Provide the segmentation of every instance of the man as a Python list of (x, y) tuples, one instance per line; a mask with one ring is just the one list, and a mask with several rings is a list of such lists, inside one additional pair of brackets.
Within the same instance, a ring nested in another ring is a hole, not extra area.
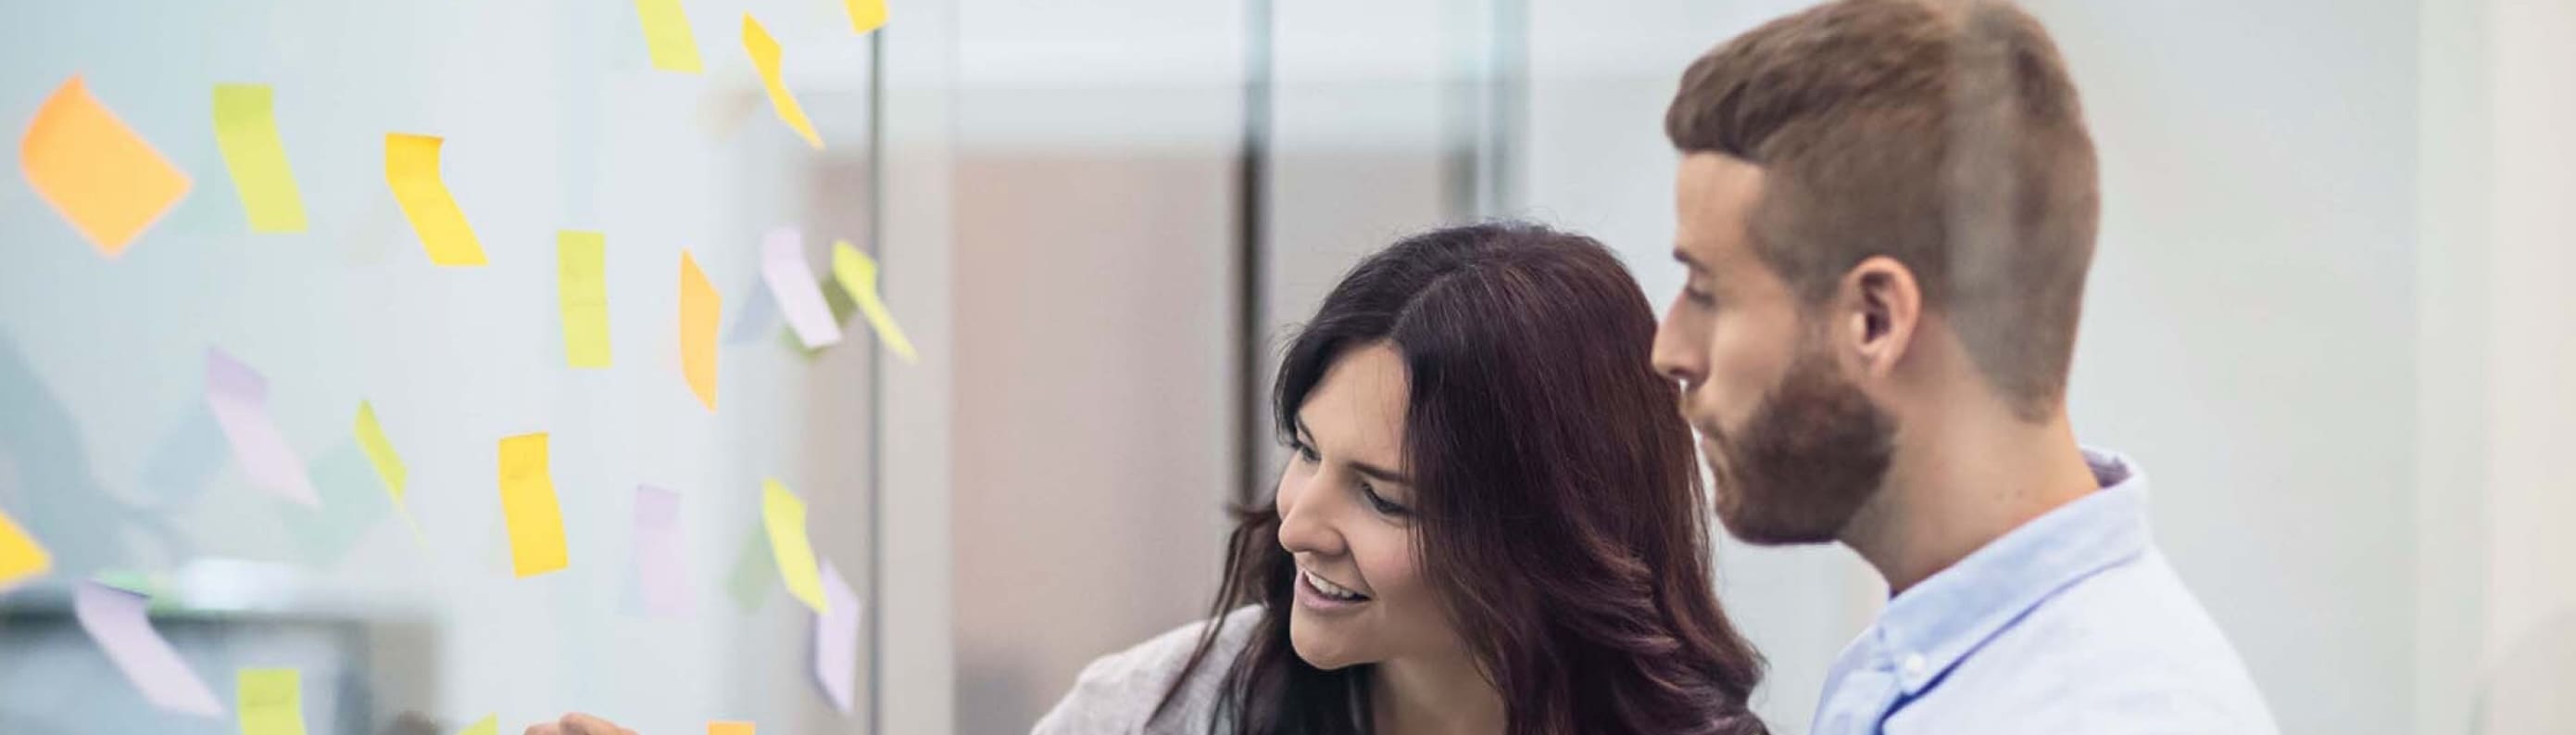
[(2098, 216), (2095, 157), (2073, 86), (2056, 49), (2036, 20), (2007, 4), (1840, 0), (1771, 22), (1723, 45), (1690, 66), (1667, 116), (1667, 133), (1679, 151), (1677, 257), (1690, 272), (1657, 337), (1655, 366), (1684, 385), (1683, 411), (1702, 432), (1721, 519), (1736, 536), (1757, 544), (1845, 543), (1884, 575), (1893, 595), (1882, 616), (1842, 654), (1830, 672), (1812, 733), (2274, 733), (2274, 724), (2237, 655), (2156, 548), (2146, 526), (2146, 479), (2124, 458), (2078, 447), (2065, 410), (2065, 386)]

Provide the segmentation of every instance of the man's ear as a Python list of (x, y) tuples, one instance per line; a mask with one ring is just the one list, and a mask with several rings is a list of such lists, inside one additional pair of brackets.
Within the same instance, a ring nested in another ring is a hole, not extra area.
[(1921, 324), (1923, 300), (1918, 282), (1911, 270), (1890, 256), (1872, 256), (1848, 270), (1838, 288), (1835, 343), (1849, 357), (1854, 358), (1863, 374), (1883, 377), (1892, 373), (1907, 351)]

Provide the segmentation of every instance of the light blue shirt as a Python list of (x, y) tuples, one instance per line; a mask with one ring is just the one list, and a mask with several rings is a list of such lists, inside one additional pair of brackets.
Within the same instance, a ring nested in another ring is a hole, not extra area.
[(2087, 449), (2086, 456), (2100, 489), (2022, 525), (1893, 598), (1879, 619), (1845, 649), (1828, 676), (1811, 735), (1913, 735), (1918, 733), (2033, 734), (2180, 734), (2275, 735), (2277, 728), (2237, 654), (2156, 548), (2146, 523), (2147, 481), (2123, 457)]

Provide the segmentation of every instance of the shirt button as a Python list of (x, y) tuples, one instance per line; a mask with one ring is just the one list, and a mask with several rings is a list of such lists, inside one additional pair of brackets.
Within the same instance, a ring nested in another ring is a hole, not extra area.
[(1910, 678), (1918, 678), (1924, 675), (1928, 667), (1926, 659), (1920, 654), (1908, 654), (1901, 664), (1904, 675)]

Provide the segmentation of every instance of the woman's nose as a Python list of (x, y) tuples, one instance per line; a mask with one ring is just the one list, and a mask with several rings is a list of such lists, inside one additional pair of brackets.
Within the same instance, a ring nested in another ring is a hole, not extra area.
[(1281, 518), (1278, 534), (1280, 546), (1291, 553), (1333, 556), (1343, 553), (1342, 538), (1334, 528), (1328, 501), (1315, 495), (1318, 476), (1308, 478), (1307, 487), (1283, 487), (1278, 496), (1278, 511)]

